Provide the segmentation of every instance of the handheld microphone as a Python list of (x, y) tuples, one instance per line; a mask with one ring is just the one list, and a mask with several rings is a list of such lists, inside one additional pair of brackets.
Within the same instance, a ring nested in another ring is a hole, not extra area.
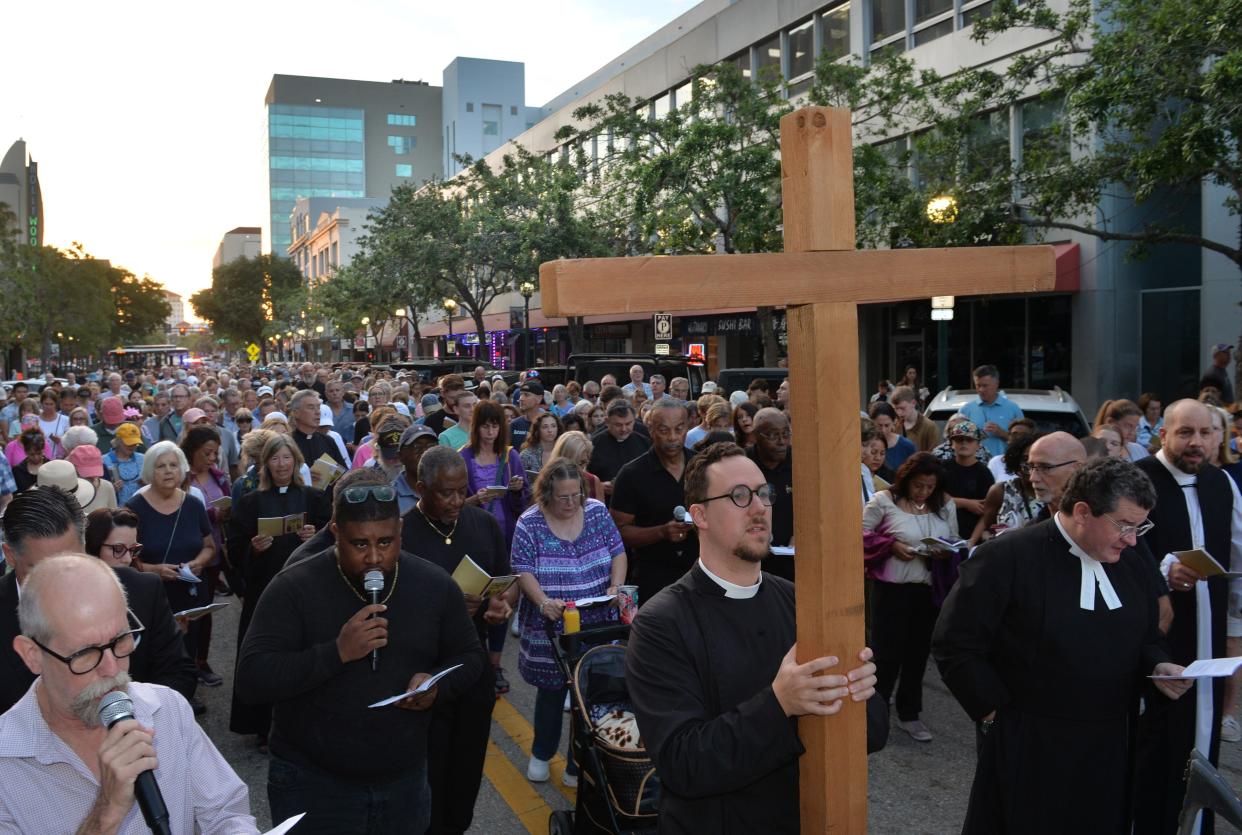
[[(384, 578), (382, 572), (378, 570), (370, 570), (364, 576), (364, 589), (369, 595), (371, 604), (379, 604), (379, 595), (384, 589)], [(374, 648), (371, 654), (371, 671), (378, 671), (379, 653), (379, 648)]]
[(688, 525), (693, 523), (685, 507), (679, 505), (674, 508), (673, 515), (674, 519), (677, 521)]
[[(161, 793), (152, 771), (148, 770), (138, 775), (135, 782), (134, 793), (144, 819), (154, 835), (171, 835), (169, 814)], [(134, 718), (133, 703), (126, 693), (121, 691), (113, 691), (104, 695), (99, 704), (99, 717), (102, 724), (109, 729), (121, 721)]]

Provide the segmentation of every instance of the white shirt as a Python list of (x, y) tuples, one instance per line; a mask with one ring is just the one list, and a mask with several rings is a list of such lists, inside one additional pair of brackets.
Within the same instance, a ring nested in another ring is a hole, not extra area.
[(1005, 483), (1016, 478), (1016, 474), (1009, 473), (1006, 469), (1002, 456), (994, 456), (988, 460), (987, 466), (993, 477), (995, 483)]

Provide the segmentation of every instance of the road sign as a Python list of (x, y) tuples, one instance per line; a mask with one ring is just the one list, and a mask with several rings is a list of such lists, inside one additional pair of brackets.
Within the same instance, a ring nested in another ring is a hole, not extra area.
[(666, 342), (659, 342), (655, 344), (655, 354), (661, 356), (666, 356), (670, 355), (670, 345)]
[(672, 314), (658, 313), (653, 315), (654, 327), (654, 337), (657, 342), (667, 342), (673, 339)]
[(396, 347), (404, 349), (407, 345), (407, 339), (404, 335), (396, 336)]
[(457, 354), (457, 342), (453, 340), (446, 341), (446, 353), (451, 354)]
[(252, 342), (246, 348), (247, 355), (251, 363), (258, 361), (260, 354), (260, 348), (257, 344)]

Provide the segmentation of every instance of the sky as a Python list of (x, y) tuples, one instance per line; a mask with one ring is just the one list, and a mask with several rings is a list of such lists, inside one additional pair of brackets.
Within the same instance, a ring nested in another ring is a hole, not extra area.
[(45, 244), (61, 247), (80, 241), (90, 254), (156, 280), (184, 296), (210, 284), (212, 258), (223, 234), (237, 226), (260, 226), (267, 210), (265, 161), (263, 157), (264, 97), (273, 74), (308, 75), (368, 80), (421, 79), (440, 86), (444, 69), (457, 55), (524, 62), (527, 104), (540, 106), (694, 5), (698, 0), (377, 0), (277, 2), (224, 0), (210, 4), (131, 2), (122, 4), (45, 0), (5, 12), (6, 82), (0, 95), (0, 156), (20, 137), (39, 166), (45, 216)]

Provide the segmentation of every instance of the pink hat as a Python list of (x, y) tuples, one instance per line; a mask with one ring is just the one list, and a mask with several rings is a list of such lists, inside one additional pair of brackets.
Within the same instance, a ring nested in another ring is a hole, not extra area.
[(116, 425), (124, 422), (124, 405), (120, 397), (114, 396), (110, 396), (102, 401), (98, 408), (103, 422), (107, 425)]
[(189, 408), (182, 416), (183, 424), (189, 426), (207, 417), (206, 413), (202, 409), (196, 408)]
[(79, 476), (83, 478), (102, 477), (104, 473), (101, 452), (97, 447), (83, 444), (76, 447), (66, 456), (67, 460), (73, 464)]

